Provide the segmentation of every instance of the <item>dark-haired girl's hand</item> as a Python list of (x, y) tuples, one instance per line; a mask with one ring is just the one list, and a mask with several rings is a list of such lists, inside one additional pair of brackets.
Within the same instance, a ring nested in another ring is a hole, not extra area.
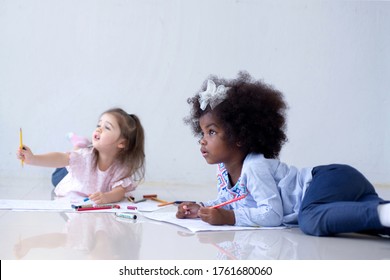
[(214, 208), (202, 207), (204, 208), (200, 208), (198, 215), (203, 221), (208, 223), (212, 225), (234, 225), (235, 223), (235, 216), (233, 211), (231, 210), (227, 210), (220, 208)]
[(198, 216), (198, 212), (201, 207), (199, 204), (188, 202), (182, 202), (178, 207), (177, 214), (176, 212), (176, 217), (180, 219), (187, 218), (197, 218)]

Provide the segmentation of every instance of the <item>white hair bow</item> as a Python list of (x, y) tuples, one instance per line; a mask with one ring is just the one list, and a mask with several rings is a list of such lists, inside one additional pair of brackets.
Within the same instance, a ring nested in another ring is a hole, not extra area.
[(200, 98), (199, 96), (200, 108), (203, 110), (207, 109), (206, 108), (209, 104), (212, 110), (224, 100), (226, 96), (226, 93), (229, 89), (229, 87), (225, 87), (224, 85), (219, 85), (217, 88), (216, 85), (212, 80), (208, 80), (207, 83), (207, 87), (205, 91), (199, 93)]

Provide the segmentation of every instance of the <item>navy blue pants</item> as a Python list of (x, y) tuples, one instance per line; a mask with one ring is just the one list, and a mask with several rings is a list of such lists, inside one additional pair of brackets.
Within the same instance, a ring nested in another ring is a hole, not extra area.
[(390, 228), (383, 227), (380, 223), (377, 208), (380, 203), (388, 203), (379, 197), (371, 183), (357, 170), (347, 165), (331, 164), (333, 165), (321, 166), (315, 167), (312, 172), (313, 179), (303, 199), (298, 219), (299, 226), (303, 232), (310, 235), (321, 236), (325, 236), (334, 235), (339, 233), (360, 232), (375, 234), (390, 234)]
[(64, 166), (63, 168), (59, 168), (55, 169), (54, 174), (53, 172), (51, 180), (54, 187), (56, 187), (58, 184), (68, 173), (67, 169)]

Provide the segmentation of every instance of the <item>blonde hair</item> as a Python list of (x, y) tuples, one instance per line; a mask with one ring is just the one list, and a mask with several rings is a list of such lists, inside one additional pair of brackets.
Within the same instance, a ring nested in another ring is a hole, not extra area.
[[(118, 163), (123, 167), (125, 167), (125, 171), (123, 174), (121, 179), (131, 176), (133, 176), (133, 180), (139, 183), (144, 179), (145, 171), (145, 161), (144, 142), (145, 140), (144, 131), (139, 118), (135, 115), (126, 113), (122, 108), (111, 108), (100, 115), (108, 114), (113, 115), (117, 120), (121, 133), (120, 137), (125, 139), (125, 147), (118, 153), (117, 158)], [(94, 149), (95, 163), (97, 167), (98, 151)]]

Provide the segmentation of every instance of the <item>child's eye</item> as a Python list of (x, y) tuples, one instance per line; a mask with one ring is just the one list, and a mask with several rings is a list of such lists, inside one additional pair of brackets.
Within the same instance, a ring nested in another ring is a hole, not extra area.
[(110, 130), (111, 130), (109, 126), (105, 126), (105, 129)]
[(211, 135), (215, 135), (217, 133), (213, 130), (210, 130), (208, 134)]

